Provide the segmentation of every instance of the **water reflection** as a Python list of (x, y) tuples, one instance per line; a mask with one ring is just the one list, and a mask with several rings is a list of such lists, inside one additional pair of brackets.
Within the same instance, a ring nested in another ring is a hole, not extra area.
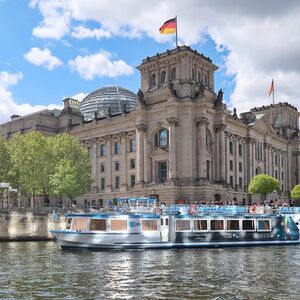
[(279, 299), (299, 299), (300, 285), (300, 279), (297, 275), (300, 263), (300, 246), (214, 249), (133, 251), (92, 252), (88, 251), (61, 251), (56, 243), (34, 242), (36, 243), (0, 243), (0, 299), (154, 299)]

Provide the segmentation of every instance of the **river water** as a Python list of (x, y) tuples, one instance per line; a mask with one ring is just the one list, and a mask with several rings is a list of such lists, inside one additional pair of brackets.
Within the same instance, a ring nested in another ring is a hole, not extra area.
[(61, 251), (56, 242), (12, 242), (10, 243), (0, 243), (0, 299), (173, 299), (300, 299), (300, 246), (263, 247), (243, 248), (209, 249), (175, 250), (117, 251), (96, 252), (88, 251)]

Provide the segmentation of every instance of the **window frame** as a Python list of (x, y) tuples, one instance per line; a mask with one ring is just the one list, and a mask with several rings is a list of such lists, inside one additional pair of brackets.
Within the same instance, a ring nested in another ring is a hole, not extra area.
[[(209, 224), (208, 220), (210, 219), (200, 219), (196, 218), (194, 219), (193, 220), (193, 226), (192, 231), (195, 232), (208, 232), (209, 230)], [(206, 221), (207, 229), (205, 230), (201, 230), (195, 229), (194, 222), (197, 221)]]
[[(241, 219), (241, 231), (250, 232), (256, 232), (256, 219), (254, 218), (247, 219), (249, 218), (245, 219)], [(243, 229), (243, 221), (253, 221), (254, 227), (255, 228), (251, 230), (245, 229)]]
[[(256, 224), (257, 232), (271, 232), (272, 230), (272, 224), (271, 219), (263, 218), (259, 218), (257, 219), (256, 220)], [(259, 229), (258, 223), (260, 222), (258, 221), (268, 221), (268, 222), (270, 226), (268, 227), (270, 228), (266, 230), (264, 229)]]
[[(191, 219), (175, 219), (175, 232), (191, 232), (192, 230)], [(189, 221), (189, 230), (177, 230), (177, 222), (180, 221)]]
[[(142, 218), (141, 223), (141, 232), (157, 232), (159, 231), (159, 227), (158, 220), (160, 219), (148, 218)], [(143, 226), (143, 221), (156, 221), (156, 230), (144, 230), (143, 228), (144, 224)]]
[[(225, 219), (210, 219), (209, 225), (210, 227), (210, 231), (213, 232), (225, 232)], [(217, 230), (213, 230), (211, 225), (212, 221), (223, 221), (223, 228), (222, 230), (218, 229)]]
[[(229, 232), (240, 232), (241, 230), (241, 219), (226, 219), (226, 231)], [(228, 229), (228, 225), (227, 222), (230, 221), (238, 221), (239, 227), (239, 229)]]
[[(125, 219), (115, 218), (110, 218), (109, 221), (109, 231), (115, 233), (128, 233), (129, 231), (129, 220), (124, 218)], [(127, 229), (125, 230), (112, 230), (112, 221), (126, 221), (127, 227)]]

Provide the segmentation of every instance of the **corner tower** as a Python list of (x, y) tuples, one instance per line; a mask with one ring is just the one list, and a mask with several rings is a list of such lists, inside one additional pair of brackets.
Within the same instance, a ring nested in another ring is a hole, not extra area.
[(170, 94), (175, 94), (178, 99), (184, 99), (186, 98), (193, 99), (201, 95), (205, 95), (207, 99), (215, 100), (214, 87), (214, 73), (218, 68), (210, 59), (187, 46), (179, 46), (172, 50), (167, 50), (166, 52), (144, 59), (141, 65), (136, 68), (141, 72), (141, 89), (145, 97), (145, 101), (148, 106), (166, 100)]

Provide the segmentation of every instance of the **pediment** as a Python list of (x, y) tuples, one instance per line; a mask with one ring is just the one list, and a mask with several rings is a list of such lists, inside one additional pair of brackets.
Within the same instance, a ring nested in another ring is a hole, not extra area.
[(276, 132), (273, 127), (272, 125), (265, 115), (264, 115), (259, 118), (258, 118), (253, 122), (252, 127), (254, 129), (259, 130), (257, 131), (262, 131), (264, 133), (269, 133), (276, 134)]
[(157, 155), (168, 154), (169, 150), (168, 152), (168, 148), (155, 148), (151, 151), (151, 155)]

